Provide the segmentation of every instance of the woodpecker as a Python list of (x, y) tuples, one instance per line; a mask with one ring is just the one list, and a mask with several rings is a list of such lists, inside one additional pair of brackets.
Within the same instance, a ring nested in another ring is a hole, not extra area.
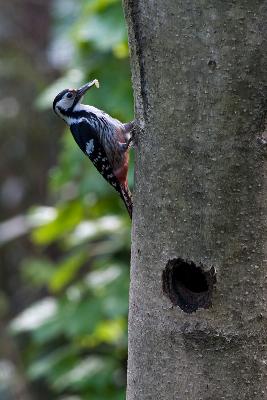
[(129, 160), (129, 150), (132, 139), (132, 134), (134, 127), (134, 122), (123, 123), (107, 114), (103, 111), (93, 106), (81, 104), (84, 95), (93, 86), (100, 87), (97, 79), (87, 83), (78, 89), (66, 89), (60, 92), (55, 98), (53, 102), (53, 109), (55, 113), (67, 123), (76, 142), (85, 155), (87, 155), (99, 172), (106, 180), (110, 184), (115, 188), (124, 202), (130, 216), (132, 218), (132, 200), (131, 193), (128, 187), (127, 177)]

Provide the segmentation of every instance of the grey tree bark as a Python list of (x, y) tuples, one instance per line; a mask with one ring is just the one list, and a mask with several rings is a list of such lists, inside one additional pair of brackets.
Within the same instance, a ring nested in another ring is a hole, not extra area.
[(133, 227), (132, 263), (129, 320), (128, 400), (267, 399), (267, 257), (264, 245), (266, 238), (266, 152), (265, 127), (267, 84), (267, 1), (257, 0), (232, 1), (206, 0), (125, 0), (124, 4), (129, 33), (137, 120), (141, 129), (137, 136)]

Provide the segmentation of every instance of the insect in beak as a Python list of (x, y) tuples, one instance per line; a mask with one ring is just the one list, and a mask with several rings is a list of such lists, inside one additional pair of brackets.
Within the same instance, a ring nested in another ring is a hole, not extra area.
[(91, 87), (96, 86), (98, 89), (99, 87), (99, 81), (96, 79), (94, 79), (94, 80), (90, 82), (85, 84), (78, 89), (76, 93), (76, 100), (79, 101)]

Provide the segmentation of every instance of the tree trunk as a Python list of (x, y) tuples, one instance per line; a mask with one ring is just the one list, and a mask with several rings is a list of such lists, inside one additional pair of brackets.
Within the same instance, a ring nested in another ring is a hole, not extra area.
[(265, 121), (266, 110), (267, 56), (266, 38), (267, 1), (155, 0), (125, 0), (125, 11), (128, 24), (137, 120), (141, 128), (137, 136), (134, 203), (132, 261), (129, 322), (128, 400), (267, 399), (267, 280), (267, 257), (264, 251), (264, 241), (266, 237), (266, 177), (264, 162), (266, 158)]

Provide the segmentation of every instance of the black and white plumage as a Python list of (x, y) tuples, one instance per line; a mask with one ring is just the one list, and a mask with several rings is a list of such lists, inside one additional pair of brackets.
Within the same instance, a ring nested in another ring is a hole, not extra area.
[(53, 108), (56, 114), (64, 120), (69, 126), (73, 136), (80, 149), (86, 154), (100, 173), (118, 192), (126, 205), (130, 218), (132, 215), (132, 205), (131, 194), (128, 187), (127, 177), (129, 157), (129, 145), (131, 141), (131, 132), (134, 126), (132, 122), (124, 124), (108, 115), (104, 112), (92, 106), (80, 104), (83, 96), (89, 88), (95, 85), (98, 87), (98, 81), (94, 80), (77, 90), (73, 89), (65, 89), (56, 96), (53, 103)]

